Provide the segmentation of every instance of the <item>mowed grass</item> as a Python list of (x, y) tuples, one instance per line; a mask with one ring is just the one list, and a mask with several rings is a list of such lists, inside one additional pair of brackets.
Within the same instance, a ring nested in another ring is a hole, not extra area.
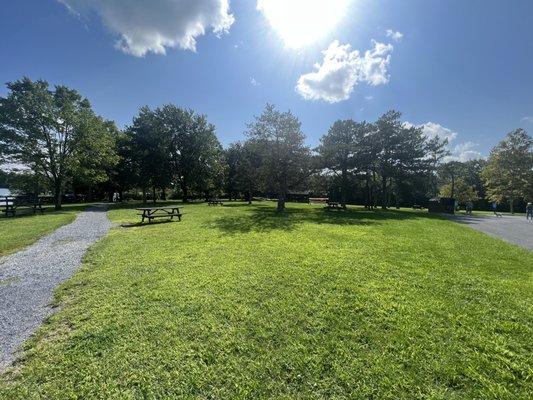
[(40, 213), (33, 215), (30, 210), (26, 208), (18, 210), (16, 216), (7, 218), (4, 216), (0, 217), (0, 256), (7, 255), (23, 248), (33, 243), (43, 236), (54, 231), (61, 226), (72, 222), (78, 212), (84, 209), (88, 205), (72, 204), (63, 205), (63, 209), (59, 211), (54, 211), (53, 205), (47, 205), (43, 214)]
[[(289, 205), (289, 213), (279, 216), (270, 202), (253, 205), (227, 203), (224, 207), (185, 205), (183, 222), (152, 224), (139, 227), (117, 228), (91, 249), (81, 270), (59, 290), (56, 302), (62, 307), (27, 345), (23, 356), (0, 380), (1, 399), (170, 399), (528, 399), (532, 396), (533, 254), (460, 225), (416, 211), (368, 212), (358, 208), (337, 212), (307, 205)], [(133, 210), (122, 209), (109, 212), (114, 221), (127, 224), (139, 221)]]

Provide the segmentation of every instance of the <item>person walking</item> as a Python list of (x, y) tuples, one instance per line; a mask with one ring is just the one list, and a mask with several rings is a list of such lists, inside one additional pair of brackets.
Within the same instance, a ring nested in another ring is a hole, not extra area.
[(492, 207), (494, 215), (498, 217), (502, 217), (502, 215), (501, 214), (497, 212), (497, 202), (493, 202), (492, 205)]
[(526, 219), (531, 219), (533, 222), (533, 204), (532, 202), (528, 202), (526, 206)]

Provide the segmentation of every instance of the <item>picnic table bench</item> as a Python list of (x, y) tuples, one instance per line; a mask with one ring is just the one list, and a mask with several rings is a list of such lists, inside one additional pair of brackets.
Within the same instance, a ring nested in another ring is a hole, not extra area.
[(36, 214), (38, 210), (43, 215), (44, 209), (42, 206), (42, 202), (40, 198), (36, 196), (4, 196), (0, 198), (0, 205), (3, 209), (1, 210), (5, 215), (7, 217), (16, 215), (17, 209), (22, 208), (26, 208), (32, 211), (33, 214)]
[(329, 198), (311, 198), (311, 196), (308, 200), (308, 203), (311, 204), (327, 204), (329, 200)]
[(328, 210), (342, 210), (343, 208), (341, 204), (338, 202), (328, 201), (327, 200), (326, 205), (324, 208)]
[(208, 204), (209, 206), (214, 205), (212, 206), (219, 205), (223, 205), (223, 202), (221, 200), (217, 199), (210, 199), (208, 200)]
[(167, 218), (172, 221), (174, 217), (177, 217), (180, 222), (182, 214), (179, 211), (179, 207), (173, 206), (162, 206), (160, 207), (154, 206), (152, 207), (144, 207), (136, 208), (136, 210), (141, 212), (137, 215), (141, 215), (142, 217), (141, 223), (143, 223), (146, 218), (150, 224), (154, 218)]

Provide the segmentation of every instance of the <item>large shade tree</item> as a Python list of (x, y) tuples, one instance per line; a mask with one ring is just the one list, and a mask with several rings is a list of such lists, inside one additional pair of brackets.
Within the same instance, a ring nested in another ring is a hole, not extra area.
[(352, 120), (336, 120), (327, 132), (320, 140), (320, 144), (317, 149), (321, 165), (321, 167), (331, 172), (340, 179), (341, 185), (341, 205), (346, 208), (346, 204), (351, 181), (354, 177), (354, 173), (359, 171), (368, 162), (365, 158), (365, 148), (363, 144), (365, 137), (372, 129), (371, 125), (364, 122), (358, 123)]
[[(396, 183), (395, 187), (397, 188), (402, 180), (415, 176), (425, 174), (428, 168), (427, 145), (427, 138), (424, 136), (421, 128), (413, 126), (408, 126), (400, 121), (401, 113), (394, 111), (389, 111), (383, 115), (376, 121), (374, 129), (368, 139), (372, 141), (376, 156), (373, 162), (381, 180), (381, 202), (382, 208), (387, 208), (389, 204), (389, 191), (394, 181)], [(398, 192), (395, 197), (398, 198)]]
[(254, 143), (261, 155), (262, 162), (261, 169), (261, 176), (263, 187), (274, 192), (278, 198), (277, 211), (284, 211), (288, 192), (299, 187), (309, 175), (310, 163), (310, 150), (304, 143), (305, 137), (301, 129), (301, 123), (290, 111), (280, 112), (273, 105), (268, 104), (260, 116), (255, 117), (255, 121), (249, 124), (247, 134), (250, 141)]
[(185, 109), (169, 104), (155, 110), (156, 115), (161, 128), (169, 143), (169, 149), (170, 163), (173, 177), (178, 183), (181, 189), (184, 202), (188, 201), (191, 189), (202, 192), (207, 196), (212, 192), (221, 190), (223, 185), (224, 165), (224, 159), (222, 147), (215, 133), (215, 126), (207, 121), (206, 115), (197, 114), (189, 109)]
[(98, 172), (103, 167), (117, 162), (113, 142), (116, 131), (113, 124), (95, 115), (88, 100), (84, 98), (76, 91), (60, 85), (50, 88), (48, 82), (41, 80), (33, 81), (27, 77), (7, 84), (8, 96), (0, 98), (0, 154), (9, 161), (21, 164), (42, 175), (49, 181), (53, 191), (56, 209), (61, 209), (61, 198), (64, 185), (74, 174), (84, 174), (86, 178), (97, 181), (106, 178)]
[(487, 163), (482, 172), (482, 176), (485, 183), (487, 196), (490, 200), (498, 202), (507, 201), (509, 202), (511, 212), (514, 212), (514, 202), (519, 199), (529, 200), (533, 195), (533, 140), (524, 129), (518, 129), (508, 134), (506, 138), (493, 148), (489, 156)]

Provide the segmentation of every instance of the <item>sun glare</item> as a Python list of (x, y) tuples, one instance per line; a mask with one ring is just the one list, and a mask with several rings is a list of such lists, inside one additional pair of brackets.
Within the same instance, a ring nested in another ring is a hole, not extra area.
[(293, 48), (300, 48), (312, 44), (324, 36), (334, 28), (345, 14), (350, 0), (259, 0), (257, 7), (265, 16), (274, 30), (280, 35), (286, 46)]

